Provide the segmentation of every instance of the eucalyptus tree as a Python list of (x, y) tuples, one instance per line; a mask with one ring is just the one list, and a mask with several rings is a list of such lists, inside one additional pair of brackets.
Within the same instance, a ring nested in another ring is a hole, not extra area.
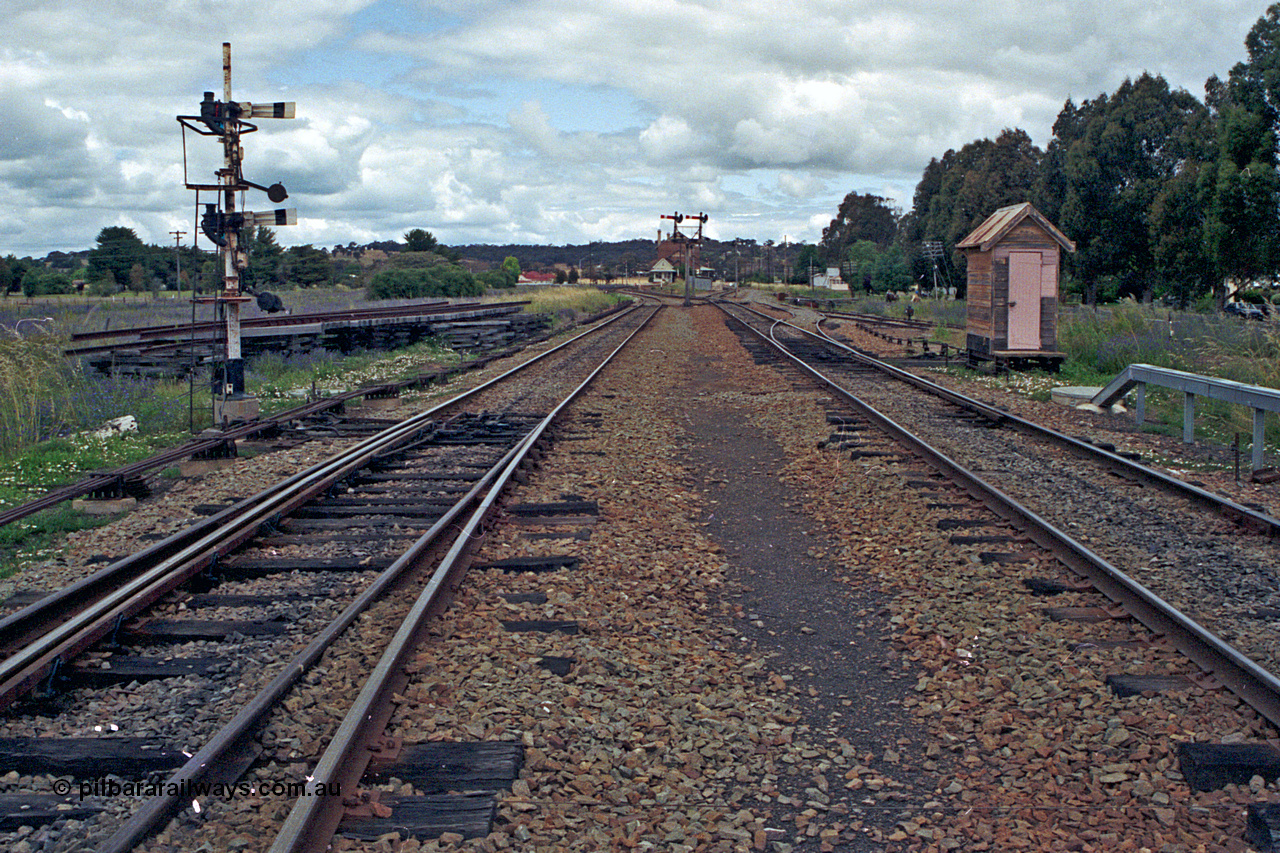
[(132, 229), (122, 226), (108, 226), (101, 229), (96, 239), (96, 245), (89, 253), (89, 276), (96, 279), (108, 274), (114, 280), (118, 289), (122, 290), (131, 287), (131, 272), (136, 265), (147, 266), (150, 253), (147, 247)]
[(836, 262), (844, 260), (849, 247), (862, 240), (868, 240), (880, 247), (887, 247), (893, 240), (897, 231), (897, 216), (889, 204), (888, 199), (871, 194), (851, 192), (842, 200), (835, 217), (824, 230), (820, 244), (827, 259)]
[[(1126, 79), (1113, 95), (1102, 94), (1078, 105), (1068, 100), (1054, 125), (1054, 136), (1046, 150), (1037, 196), (1043, 210), (1078, 246), (1068, 262), (1093, 301), (1104, 279), (1113, 284), (1119, 295), (1150, 296), (1160, 278), (1152, 226), (1157, 201), (1170, 183), (1182, 179), (1189, 165), (1203, 162), (1212, 152), (1212, 128), (1208, 108), (1185, 90), (1172, 90), (1162, 77), (1144, 73), (1136, 80)], [(1174, 197), (1166, 195), (1162, 203), (1165, 217), (1172, 213)], [(1160, 257), (1168, 264), (1177, 258), (1177, 252), (1165, 251)]]
[(1249, 58), (1233, 67), (1225, 83), (1215, 76), (1206, 83), (1207, 99), (1216, 119), (1216, 156), (1207, 167), (1203, 183), (1207, 201), (1205, 243), (1211, 259), (1219, 302), (1224, 295), (1228, 279), (1243, 281), (1276, 274), (1280, 269), (1280, 163), (1277, 146), (1280, 135), (1280, 4), (1274, 4), (1255, 24), (1244, 41)]
[(944, 275), (952, 281), (950, 270), (957, 270), (958, 293), (963, 293), (965, 258), (953, 247), (1000, 207), (1030, 200), (1037, 181), (1043, 152), (1035, 145), (1027, 132), (1017, 128), (1006, 128), (993, 140), (985, 138), (968, 143), (959, 150), (949, 150), (940, 158), (930, 160), (914, 193), (912, 209), (903, 218), (900, 228), (900, 242), (905, 254), (912, 261), (914, 278), (928, 280), (933, 262), (920, 251), (925, 242), (939, 242), (945, 250)]
[(404, 238), (407, 252), (431, 252), (436, 250), (439, 244), (437, 238), (430, 232), (420, 228), (415, 228), (405, 233)]

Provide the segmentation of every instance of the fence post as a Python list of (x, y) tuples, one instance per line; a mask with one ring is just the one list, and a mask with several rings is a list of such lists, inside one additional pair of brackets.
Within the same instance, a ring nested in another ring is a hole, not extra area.
[(1194, 444), (1194, 422), (1195, 396), (1190, 392), (1184, 392), (1183, 444)]
[(1265, 413), (1263, 409), (1253, 408), (1251, 471), (1256, 472), (1264, 467), (1264, 421)]

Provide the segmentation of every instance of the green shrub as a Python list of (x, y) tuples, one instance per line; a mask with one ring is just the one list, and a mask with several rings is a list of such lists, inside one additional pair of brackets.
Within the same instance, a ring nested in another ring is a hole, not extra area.
[(45, 269), (40, 266), (27, 271), (22, 280), (21, 286), (24, 295), (28, 297), (61, 294), (70, 294), (74, 290), (70, 276), (64, 273)]
[(438, 297), (478, 296), (484, 292), (485, 286), (466, 270), (460, 267), (448, 264), (439, 264), (427, 267), (384, 270), (374, 275), (366, 291), (367, 299), (404, 299)]
[(516, 286), (519, 274), (514, 274), (507, 268), (499, 267), (479, 274), (476, 279), (488, 289), (510, 289)]

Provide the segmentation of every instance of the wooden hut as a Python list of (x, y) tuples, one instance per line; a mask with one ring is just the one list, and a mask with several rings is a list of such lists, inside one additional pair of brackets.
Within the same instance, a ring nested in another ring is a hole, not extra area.
[(1057, 351), (1058, 286), (1061, 251), (1074, 252), (1076, 246), (1028, 202), (998, 209), (955, 247), (965, 252), (967, 259), (967, 345), (971, 367), (982, 361), (994, 361), (997, 368), (1036, 365), (1056, 370), (1066, 355)]

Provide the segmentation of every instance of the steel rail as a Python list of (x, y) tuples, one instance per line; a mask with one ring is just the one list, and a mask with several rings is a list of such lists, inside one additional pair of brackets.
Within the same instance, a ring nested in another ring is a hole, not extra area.
[(903, 318), (882, 317), (878, 315), (815, 309), (825, 318), (841, 319), (894, 328), (908, 329), (913, 331), (924, 332), (934, 328), (935, 324), (929, 321)]
[[(343, 392), (222, 432), (215, 436), (191, 441), (183, 445), (99, 475), (93, 475), (73, 484), (56, 488), (36, 499), (0, 512), (0, 527), (4, 525), (57, 505), (67, 500), (107, 488), (117, 482), (169, 465), (193, 455), (213, 449), (230, 441), (248, 437), (327, 409), (353, 398), (366, 396), (371, 393), (389, 392), (419, 384), (436, 375), (427, 373), (414, 378), (368, 386)], [(485, 356), (467, 363), (463, 368), (470, 369), (486, 364), (502, 354)], [(605, 312), (587, 322), (599, 320), (611, 312)]]
[[(1171, 490), (1222, 513), (1236, 523), (1272, 537), (1280, 536), (1280, 518), (1258, 511), (1139, 463), (947, 388), (908, 371), (860, 352), (831, 337), (819, 326), (820, 335), (785, 321), (778, 321), (799, 333), (840, 349), (855, 361), (883, 372), (901, 381), (1000, 423), (1008, 425), (1025, 434), (1052, 441), (1076, 454), (1102, 462), (1113, 472)], [(767, 316), (746, 308), (763, 318)]]
[(773, 328), (784, 321), (774, 321), (767, 335), (736, 316), (736, 320), (796, 365), (796, 367), (850, 403), (867, 419), (938, 468), (996, 514), (1023, 530), (1036, 542), (1094, 585), (1101, 593), (1122, 606), (1153, 633), (1167, 638), (1175, 647), (1274, 724), (1280, 726), (1280, 680), (1092, 550), (903, 427), (800, 358), (773, 339)]
[(385, 570), (332, 622), (284, 667), (277, 676), (243, 707), (241, 711), (169, 778), (163, 789), (166, 793), (148, 800), (99, 849), (100, 853), (127, 853), (156, 831), (190, 799), (182, 793), (197, 790), (200, 783), (224, 780), (233, 773), (238, 777), (237, 767), (227, 767), (238, 756), (247, 752), (248, 740), (255, 735), (271, 710), (349, 626), (407, 572), (417, 567), (435, 542), (481, 494), (507, 466), (526, 439), (522, 439), (493, 466), (437, 521)]
[(178, 447), (163, 451), (139, 461), (121, 466), (104, 473), (92, 475), (76, 483), (56, 488), (37, 499), (0, 512), (0, 526), (52, 507), (67, 500), (107, 488), (117, 482), (133, 478), (238, 440), (268, 431), (288, 422), (304, 418), (331, 408), (352, 399), (395, 389), (421, 381), (420, 378), (369, 386), (338, 393), (253, 422), (219, 432), (212, 436), (192, 440)]
[(164, 787), (165, 794), (149, 800), (104, 843), (100, 850), (104, 853), (127, 853), (160, 828), (187, 800), (183, 793), (195, 790), (200, 783), (239, 775), (243, 767), (227, 767), (247, 751), (248, 741), (256, 732), (271, 709), (306, 672), (319, 661), (324, 652), (354, 620), (410, 569), (417, 567), (426, 553), (457, 518), (509, 465), (519, 449), (528, 443), (528, 434), (478, 481), (461, 499), (390, 566), (318, 636), (301, 652), (249, 703), (181, 768), (172, 775)]
[[(61, 664), (111, 633), (126, 619), (139, 612), (256, 534), (263, 525), (301, 506), (379, 455), (418, 434), (425, 419), (415, 419), (413, 423), (391, 428), (273, 488), (261, 492), (239, 505), (237, 514), (227, 513), (220, 524), (203, 527), (203, 534), (194, 538), (181, 533), (169, 538), (173, 548), (158, 548), (150, 554), (159, 560), (142, 563), (140, 573), (114, 575), (122, 582), (11, 654), (0, 663), (0, 708), (7, 707), (55, 671)], [(63, 594), (56, 603), (64, 605), (75, 603)], [(120, 567), (118, 562), (104, 571)], [(40, 608), (40, 601), (29, 607)], [(129, 567), (136, 571), (136, 562)]]
[(49, 629), (0, 662), (0, 708), (7, 707), (69, 659), (112, 632), (125, 619), (134, 615), (257, 533), (261, 526), (297, 508), (385, 452), (418, 436), (438, 413), (473, 396), (630, 314), (634, 307), (489, 380), (377, 434), (199, 524), (196, 531), (180, 531), (141, 553), (103, 568), (93, 582), (95, 589), (115, 587), (88, 604), (81, 604), (88, 578), (76, 590), (70, 587), (25, 607), (0, 623), (10, 636), (29, 636), (38, 625)]
[(353, 791), (364, 773), (370, 755), (365, 746), (386, 724), (393, 709), (389, 700), (404, 676), (404, 664), (420, 637), (428, 618), (437, 606), (439, 594), (463, 569), (476, 533), (530, 449), (534, 447), (562, 410), (577, 398), (661, 309), (656, 306), (647, 318), (602, 361), (580, 385), (559, 403), (532, 431), (466, 523), (402, 623), (308, 779), (307, 792), (298, 799), (271, 848), (271, 853), (296, 853), (326, 850), (341, 818), (342, 796), (327, 795), (322, 791)]

